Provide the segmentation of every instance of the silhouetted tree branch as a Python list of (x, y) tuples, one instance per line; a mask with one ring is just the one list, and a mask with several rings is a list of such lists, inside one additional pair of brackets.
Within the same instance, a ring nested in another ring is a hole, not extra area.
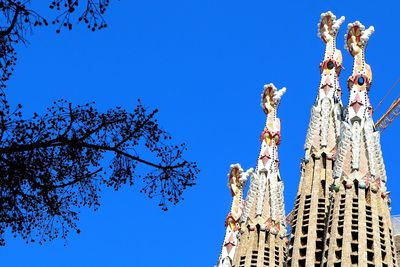
[(10, 25), (6, 30), (0, 31), (0, 38), (3, 38), (9, 35), (10, 35), (14, 28), (17, 22), (17, 20), (19, 16), (21, 9), (21, 7), (17, 5), (14, 13), (13, 18)]
[[(73, 107), (71, 103), (62, 100), (55, 103), (44, 116), (35, 115), (32, 119), (24, 120), (19, 108), (13, 112), (7, 109), (1, 111), (0, 138), (0, 229), (3, 234), (6, 228), (10, 228), (14, 234), (18, 234), (29, 241), (37, 240), (41, 242), (61, 236), (65, 238), (70, 229), (77, 229), (78, 211), (81, 206), (98, 208), (101, 184), (117, 189), (126, 184), (132, 185), (136, 181), (142, 181), (142, 191), (151, 198), (158, 195), (162, 209), (167, 210), (167, 202), (175, 204), (182, 199), (182, 193), (188, 187), (194, 185), (198, 170), (195, 162), (188, 162), (182, 158), (185, 145), (178, 146), (165, 144), (171, 137), (160, 128), (155, 117), (157, 110), (149, 112), (140, 102), (132, 114), (121, 108), (115, 108), (102, 113), (95, 109), (92, 104)], [(140, 175), (139, 166), (146, 166), (146, 174)], [(145, 151), (149, 154), (148, 159), (140, 155), (139, 151)], [(106, 159), (110, 160), (108, 166), (104, 166)], [(50, 220), (52, 227), (47, 227)]]
[[(185, 145), (170, 145), (171, 137), (160, 127), (155, 117), (157, 110), (149, 110), (140, 103), (131, 113), (119, 107), (103, 112), (98, 111), (92, 103), (81, 106), (76, 106), (63, 100), (55, 102), (44, 115), (35, 114), (30, 120), (22, 116), (22, 105), (12, 110), (3, 90), (14, 69), (16, 58), (15, 45), (19, 43), (27, 44), (29, 33), (36, 27), (49, 24), (45, 18), (32, 8), (30, 0), (0, 0), (0, 11), (6, 23), (0, 30), (0, 68), (2, 72), (0, 83), (1, 92), (0, 97), (0, 246), (5, 244), (5, 234), (8, 228), (14, 236), (20, 236), (28, 242), (37, 241), (41, 243), (58, 237), (66, 238), (70, 230), (79, 231), (77, 224), (80, 207), (88, 207), (97, 209), (100, 204), (100, 193), (103, 185), (118, 190), (121, 186), (139, 183), (141, 191), (151, 198), (158, 197), (161, 208), (166, 211), (168, 203), (177, 204), (182, 198), (182, 194), (185, 189), (195, 184), (195, 179), (199, 171), (195, 163), (186, 161), (183, 157)], [(56, 12), (54, 19), (50, 20), (58, 33), (63, 26), (71, 30), (74, 20), (85, 23), (93, 32), (107, 26), (103, 17), (110, 0), (51, 0), (49, 7)]]
[(36, 27), (48, 26), (50, 23), (56, 27), (56, 32), (60, 33), (63, 28), (72, 29), (74, 23), (83, 23), (92, 31), (99, 30), (108, 26), (103, 16), (107, 10), (110, 0), (64, 0), (48, 1), (50, 9), (54, 11), (54, 17), (49, 20), (32, 7), (34, 3), (41, 3), (41, 1), (23, 0), (0, 0), (0, 12), (7, 25), (0, 25), (0, 68), (2, 71), (2, 75), (0, 79), (0, 87), (4, 89), (13, 71), (17, 59), (16, 55), (15, 46), (19, 43), (28, 44), (27, 38), (29, 34), (33, 32)]

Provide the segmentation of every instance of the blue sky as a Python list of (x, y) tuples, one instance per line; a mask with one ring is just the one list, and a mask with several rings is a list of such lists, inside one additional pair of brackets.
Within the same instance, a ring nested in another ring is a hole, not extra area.
[[(30, 46), (18, 48), (19, 58), (15, 73), (9, 83), (8, 96), (13, 104), (22, 103), (26, 115), (43, 111), (55, 100), (64, 98), (78, 104), (95, 100), (98, 108), (103, 110), (119, 105), (132, 110), (138, 97), (147, 106), (160, 108), (159, 121), (177, 142), (186, 142), (189, 148), (187, 158), (198, 161), (201, 171), (196, 186), (185, 191), (185, 201), (163, 213), (155, 202), (139, 193), (139, 187), (126, 188), (116, 193), (105, 189), (99, 211), (83, 210), (80, 223), (81, 234), (70, 234), (66, 247), (62, 240), (42, 245), (25, 243), (9, 236), (8, 245), (0, 250), (2, 266), (24, 267), (49, 266), (99, 267), (118, 266), (165, 266), (169, 267), (212, 266), (218, 258), (224, 234), (224, 219), (230, 207), (231, 198), (227, 186), (227, 174), (230, 163), (241, 163), (244, 168), (254, 167), (260, 146), (259, 137), (266, 119), (259, 105), (263, 84), (273, 82), (278, 87), (287, 86), (287, 91), (282, 100), (279, 112), (282, 122), (282, 142), (280, 147), (281, 173), (285, 183), (286, 210), (291, 211), (299, 180), (300, 158), (304, 155), (303, 146), (311, 108), (319, 85), (319, 64), (323, 57), (324, 45), (317, 35), (317, 25), (320, 13), (330, 10), (338, 16), (347, 16), (339, 34), (338, 47), (343, 52), (345, 69), (341, 75), (343, 102), (347, 104), (348, 95), (346, 80), (351, 73), (352, 59), (343, 47), (346, 24), (359, 19), (365, 26), (374, 25), (376, 31), (370, 40), (366, 55), (367, 62), (372, 66), (374, 81), (369, 94), (374, 107), (392, 85), (400, 78), (398, 45), (400, 41), (397, 14), (400, 5), (398, 1), (313, 1), (238, 1), (234, 0), (150, 1), (112, 1), (107, 17), (109, 28), (92, 34), (81, 26), (57, 36), (54, 29), (40, 29), (32, 36)], [(398, 158), (400, 125), (400, 119), (382, 134), (382, 144), (388, 177), (389, 188), (392, 192), (392, 212), (400, 215), (399, 162)], [(374, 114), (377, 120), (394, 98), (395, 94)]]

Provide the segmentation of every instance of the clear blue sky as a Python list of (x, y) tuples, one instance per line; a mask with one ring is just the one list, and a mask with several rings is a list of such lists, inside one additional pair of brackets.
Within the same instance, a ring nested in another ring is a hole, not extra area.
[[(135, 186), (116, 193), (106, 190), (103, 195), (103, 204), (98, 212), (83, 210), (80, 223), (81, 234), (71, 234), (65, 247), (63, 240), (42, 245), (26, 243), (9, 235), (8, 245), (0, 250), (1, 266), (26, 267), (46, 266), (52, 267), (165, 266), (169, 267), (212, 266), (217, 260), (224, 234), (224, 220), (230, 206), (231, 199), (226, 184), (229, 165), (238, 162), (246, 169), (254, 166), (260, 148), (259, 137), (266, 119), (259, 105), (263, 84), (273, 82), (278, 87), (286, 86), (288, 90), (282, 101), (279, 112), (282, 122), (282, 143), (280, 147), (281, 173), (285, 183), (286, 210), (291, 211), (299, 180), (299, 167), (311, 106), (315, 98), (320, 77), (319, 64), (323, 57), (324, 45), (317, 37), (317, 25), (320, 13), (330, 10), (338, 16), (347, 16), (339, 34), (338, 46), (343, 52), (345, 69), (341, 75), (341, 83), (344, 94), (343, 101), (347, 104), (348, 95), (346, 80), (351, 73), (352, 59), (342, 46), (347, 23), (359, 20), (367, 26), (374, 24), (376, 31), (370, 40), (366, 55), (367, 61), (372, 67), (374, 78), (370, 93), (371, 102), (374, 106), (400, 76), (398, 45), (400, 41), (398, 17), (399, 1), (264, 1), (208, 0), (176, 1), (142, 1), (122, 0), (112, 1), (107, 17), (109, 28), (92, 34), (81, 26), (57, 36), (54, 29), (40, 29), (32, 36), (30, 46), (18, 48), (19, 59), (15, 73), (9, 84), (8, 97), (13, 104), (22, 103), (26, 114), (41, 112), (55, 100), (64, 98), (75, 103), (84, 103), (95, 100), (99, 108), (103, 110), (119, 105), (132, 110), (140, 97), (145, 105), (160, 108), (159, 119), (164, 128), (172, 134), (177, 142), (186, 142), (189, 148), (188, 159), (197, 160), (202, 171), (196, 186), (186, 191), (184, 201), (167, 212), (162, 212), (155, 202), (143, 196)], [(382, 145), (393, 203), (392, 213), (400, 214), (399, 161), (398, 157), (400, 125), (400, 118), (382, 135)], [(374, 114), (376, 120), (390, 103)]]

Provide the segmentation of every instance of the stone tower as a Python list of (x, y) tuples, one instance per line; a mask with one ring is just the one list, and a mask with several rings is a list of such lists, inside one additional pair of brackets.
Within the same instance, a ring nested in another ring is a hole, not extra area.
[(372, 80), (372, 74), (370, 66), (365, 62), (365, 51), (369, 38), (374, 30), (373, 26), (367, 29), (358, 21), (348, 25), (348, 30), (345, 36), (346, 48), (354, 59), (352, 75), (348, 79), (348, 86), (350, 94), (350, 99), (341, 126), (341, 130), (336, 153), (336, 160), (333, 171), (334, 181), (331, 188), (330, 204), (328, 210), (327, 225), (324, 243), (324, 249), (323, 266), (396, 266), (396, 256), (390, 215), (389, 200), (389, 193), (386, 189), (386, 173), (381, 150), (379, 132), (375, 130), (372, 118), (372, 108), (368, 96)]
[[(279, 169), (278, 146), (280, 142), (280, 120), (277, 116), (277, 110), (280, 100), (286, 89), (277, 90), (273, 83), (264, 86), (261, 103), (262, 108), (267, 115), (266, 125), (261, 135), (261, 149), (257, 164), (256, 170), (250, 169), (244, 173), (239, 164), (232, 165), (229, 175), (229, 184), (233, 198), (231, 211), (228, 215), (225, 224), (227, 229), (219, 261), (217, 267), (225, 267), (232, 266), (239, 267), (284, 266), (287, 243), (283, 191), (283, 183), (280, 176)], [(245, 202), (242, 198), (243, 188), (248, 176), (250, 178), (249, 187)]]
[(325, 218), (328, 210), (329, 194), (329, 187), (333, 181), (332, 171), (337, 139), (340, 133), (341, 115), (342, 106), (340, 85), (338, 80), (342, 65), (342, 52), (336, 48), (336, 39), (340, 25), (344, 22), (344, 17), (338, 19), (330, 12), (322, 13), (318, 29), (318, 34), (326, 46), (323, 60), (320, 65), (321, 79), (315, 103), (311, 110), (311, 115), (305, 143), (305, 156), (301, 164), (301, 176), (294, 208), (288, 217), (292, 227), (288, 252), (288, 266), (320, 266), (323, 254), (323, 243), (325, 227)]

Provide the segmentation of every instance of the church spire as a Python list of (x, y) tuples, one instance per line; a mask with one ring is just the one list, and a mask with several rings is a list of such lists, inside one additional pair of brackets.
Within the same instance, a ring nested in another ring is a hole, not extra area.
[(352, 183), (352, 180), (357, 179), (363, 187), (371, 183), (372, 188), (377, 191), (380, 186), (385, 192), (386, 177), (386, 173), (383, 161), (379, 138), (379, 132), (375, 131), (372, 116), (372, 108), (369, 99), (368, 94), (372, 81), (372, 72), (370, 67), (365, 60), (365, 51), (369, 38), (374, 31), (374, 27), (365, 28), (360, 22), (356, 21), (355, 23), (350, 23), (345, 38), (346, 42), (345, 47), (354, 59), (352, 75), (348, 79), (348, 85), (350, 97), (342, 127), (342, 132), (339, 141), (336, 161), (334, 171), (334, 179), (344, 179), (343, 176), (347, 176), (346, 183)]
[(391, 223), (388, 193), (386, 189), (386, 174), (381, 151), (379, 137), (379, 132), (375, 130), (372, 118), (372, 109), (368, 96), (372, 80), (372, 74), (370, 66), (365, 62), (365, 51), (369, 38), (374, 30), (373, 26), (366, 29), (359, 21), (348, 24), (348, 30), (345, 36), (346, 48), (354, 59), (352, 75), (348, 79), (348, 86), (350, 93), (350, 98), (341, 127), (341, 133), (338, 141), (336, 159), (333, 174), (334, 181), (331, 188), (330, 203), (326, 223), (327, 227), (324, 242), (323, 265), (328, 266), (344, 265), (349, 266), (397, 266), (392, 227)]
[(286, 255), (286, 245), (287, 241), (283, 192), (283, 183), (280, 176), (279, 167), (278, 147), (280, 143), (280, 120), (277, 115), (277, 110), (282, 96), (285, 92), (287, 88), (278, 89), (272, 84), (266, 84), (261, 97), (261, 105), (267, 116), (266, 124), (261, 136), (261, 150), (258, 158), (256, 170), (249, 172), (251, 179), (248, 192), (244, 206), (241, 222), (239, 242), (234, 261), (234, 266), (283, 266)]
[(301, 177), (294, 209), (290, 214), (291, 232), (287, 265), (299, 267), (314, 266), (320, 266), (323, 256), (323, 244), (325, 228), (325, 220), (328, 209), (329, 193), (329, 185), (333, 183), (332, 171), (337, 139), (340, 132), (341, 110), (342, 110), (341, 93), (339, 82), (339, 77), (342, 66), (342, 52), (336, 48), (336, 39), (340, 26), (344, 20), (344, 16), (338, 19), (329, 11), (322, 14), (318, 27), (318, 35), (325, 45), (324, 59), (320, 64), (321, 79), (316, 100), (311, 110), (311, 115), (305, 145), (305, 158), (301, 164)]
[[(283, 183), (280, 176), (279, 167), (278, 147), (280, 143), (280, 120), (277, 116), (277, 111), (282, 95), (286, 92), (286, 88), (278, 89), (272, 84), (266, 84), (261, 97), (261, 106), (267, 116), (266, 124), (261, 136), (261, 149), (257, 163), (256, 171), (252, 168), (244, 172), (239, 164), (231, 165), (230, 171), (228, 175), (228, 183), (233, 199), (230, 211), (225, 222), (226, 232), (221, 254), (217, 267), (241, 266), (245, 267), (254, 265), (254, 262), (270, 266), (282, 266), (285, 261), (287, 239), (283, 192)], [(248, 177), (250, 177), (249, 187), (245, 202), (243, 198), (243, 189)], [(259, 255), (258, 251), (265, 251)]]
[[(279, 203), (279, 199), (283, 201), (283, 196), (277, 187), (280, 180), (279, 166), (278, 147), (280, 143), (280, 120), (277, 116), (277, 110), (282, 96), (286, 91), (286, 87), (279, 90), (272, 84), (268, 84), (264, 86), (264, 90), (261, 96), (261, 106), (267, 116), (266, 125), (260, 137), (261, 143), (261, 149), (257, 164), (256, 172), (259, 178), (258, 198), (256, 211), (256, 215), (265, 215), (270, 217), (273, 221), (277, 221), (284, 217), (283, 203)], [(264, 205), (265, 197), (267, 188), (265, 188), (267, 179), (271, 181), (269, 190), (271, 201), (270, 211), (264, 211)]]
[(243, 193), (244, 185), (247, 179), (248, 174), (243, 172), (243, 170), (239, 164), (231, 165), (230, 170), (228, 174), (228, 186), (230, 190), (232, 196), (232, 200), (231, 209), (226, 218), (225, 222), (226, 232), (223, 245), (218, 264), (217, 267), (231, 267), (238, 244), (238, 238), (240, 226), (239, 222), (242, 215), (243, 205)]
[(341, 101), (341, 91), (339, 83), (339, 77), (342, 66), (342, 52), (336, 48), (336, 40), (339, 28), (344, 20), (343, 16), (338, 19), (329, 11), (321, 14), (321, 18), (318, 27), (318, 35), (325, 44), (324, 60), (320, 64), (321, 79), (316, 101), (311, 111), (311, 116), (306, 138), (305, 147), (306, 153), (305, 157), (307, 161), (313, 153), (321, 154), (324, 153), (331, 157), (334, 153), (336, 142), (336, 138), (339, 134), (342, 102)]

